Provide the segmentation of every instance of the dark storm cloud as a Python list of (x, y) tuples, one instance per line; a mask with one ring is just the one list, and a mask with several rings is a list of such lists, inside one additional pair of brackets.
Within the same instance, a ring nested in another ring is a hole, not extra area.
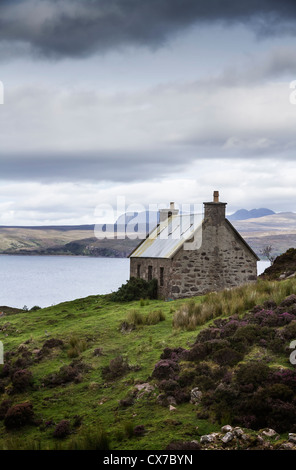
[(116, 48), (129, 45), (145, 45), (151, 47), (156, 47), (164, 43), (169, 37), (194, 24), (221, 22), (232, 23), (245, 23), (256, 29), (258, 33), (263, 35), (288, 33), (295, 34), (296, 0), (287, 1), (271, 0), (249, 0), (248, 2), (211, 0), (203, 1), (189, 0), (44, 0), (21, 0), (13, 2), (2, 1), (0, 8), (0, 42), (8, 44), (15, 43), (17, 48), (21, 42), (31, 46), (33, 52), (47, 56), (66, 57), (87, 55), (97, 51), (103, 52)]
[(156, 150), (147, 152), (143, 151), (134, 151), (128, 152), (123, 150), (119, 152), (113, 151), (104, 152), (100, 151), (96, 152), (64, 153), (55, 152), (51, 153), (42, 152), (42, 155), (38, 154), (34, 155), (30, 154), (13, 154), (8, 157), (0, 156), (1, 180), (15, 180), (51, 182), (52, 183), (64, 181), (108, 181), (119, 182), (142, 181), (148, 180), (152, 178), (160, 178), (164, 176), (168, 173), (177, 171), (182, 168), (193, 158), (189, 154), (182, 156), (182, 161), (180, 164), (180, 155), (171, 151)]

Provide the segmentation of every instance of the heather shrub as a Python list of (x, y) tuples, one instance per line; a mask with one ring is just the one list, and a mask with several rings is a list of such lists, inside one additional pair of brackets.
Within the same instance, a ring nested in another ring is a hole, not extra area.
[(248, 344), (248, 345), (252, 345), (256, 343), (258, 339), (258, 337), (261, 337), (261, 327), (260, 329), (257, 325), (247, 324), (249, 325), (242, 326), (236, 330), (233, 336), (233, 340), (236, 341), (236, 340), (241, 341)]
[(18, 370), (14, 372), (11, 379), (13, 387), (13, 393), (18, 393), (26, 391), (26, 390), (32, 386), (33, 381), (33, 377), (31, 371), (25, 369), (23, 370)]
[(175, 348), (170, 348), (166, 347), (163, 351), (160, 357), (160, 359), (170, 359), (174, 361), (180, 360), (178, 359), (182, 357), (182, 353), (186, 350), (185, 349), (181, 347)]
[(155, 366), (152, 375), (152, 377), (159, 380), (168, 379), (173, 379), (179, 371), (179, 365), (174, 361), (167, 359), (163, 359), (165, 360), (160, 360)]
[(283, 384), (289, 387), (294, 390), (296, 390), (296, 370), (284, 369), (282, 370), (277, 370), (273, 372), (270, 373), (269, 380), (270, 383), (278, 383)]
[(296, 304), (296, 295), (294, 294), (291, 295), (287, 297), (281, 302), (279, 306), (282, 307), (289, 307)]
[(145, 425), (137, 425), (136, 427), (135, 425), (133, 432), (134, 436), (139, 437), (143, 436), (146, 432), (146, 430), (144, 426)]
[(59, 347), (63, 347), (64, 343), (62, 340), (55, 338), (51, 338), (47, 340), (46, 340), (43, 345), (42, 348), (53, 349), (51, 348)]
[(50, 387), (54, 387), (66, 384), (72, 382), (79, 383), (82, 379), (82, 373), (88, 370), (88, 366), (82, 362), (78, 360), (74, 360), (68, 365), (62, 366), (58, 372), (50, 374), (44, 379), (44, 385)]
[(128, 363), (126, 358), (123, 358), (123, 356), (119, 355), (110, 361), (108, 366), (102, 368), (102, 373), (103, 379), (112, 380), (121, 377), (127, 373), (130, 369), (130, 367)]
[(119, 405), (123, 407), (128, 407), (133, 405), (134, 403), (134, 397), (132, 393), (129, 393), (127, 396), (119, 401)]
[(245, 364), (241, 364), (235, 374), (235, 378), (236, 382), (239, 386), (242, 386), (251, 384), (255, 389), (266, 381), (270, 371), (269, 367), (267, 365), (260, 363), (250, 362)]
[(284, 401), (291, 401), (294, 395), (294, 391), (289, 387), (287, 385), (275, 383), (264, 388), (264, 395), (266, 399), (276, 399)]
[(210, 352), (211, 353), (212, 349), (210, 346), (210, 342), (206, 342), (204, 343), (196, 343), (190, 350), (184, 351), (183, 356), (184, 360), (196, 362), (194, 361), (200, 361), (204, 360), (209, 357)]
[(32, 404), (29, 402), (25, 402), (13, 406), (8, 409), (5, 416), (4, 420), (4, 424), (7, 429), (16, 429), (24, 426), (33, 423), (34, 413)]
[(242, 353), (238, 352), (233, 349), (229, 347), (225, 347), (221, 349), (216, 351), (212, 354), (212, 359), (216, 362), (221, 365), (226, 365), (233, 366), (235, 365), (242, 360), (244, 356)]
[(294, 320), (284, 327), (279, 333), (281, 338), (282, 338), (285, 340), (291, 340), (296, 339), (296, 320)]
[(268, 349), (269, 349), (276, 354), (284, 354), (286, 350), (286, 346), (282, 339), (278, 338), (277, 338), (270, 340), (267, 344)]
[(53, 436), (54, 437), (58, 439), (62, 439), (66, 437), (71, 434), (71, 426), (69, 421), (64, 419), (65, 420), (61, 420), (56, 426), (54, 431)]
[(179, 377), (178, 382), (181, 387), (185, 387), (194, 384), (196, 377), (196, 373), (194, 370), (190, 369), (184, 369), (179, 375)]
[(266, 417), (266, 422), (269, 427), (271, 427), (280, 433), (287, 432), (296, 432), (296, 408), (295, 404), (285, 401), (277, 400), (271, 401), (271, 409), (270, 413)]
[(158, 386), (159, 390), (167, 392), (171, 392), (179, 388), (179, 383), (176, 381), (172, 379), (162, 379), (158, 384)]
[(13, 401), (5, 399), (7, 400), (3, 400), (0, 405), (0, 420), (4, 420), (6, 414), (8, 410), (11, 406)]

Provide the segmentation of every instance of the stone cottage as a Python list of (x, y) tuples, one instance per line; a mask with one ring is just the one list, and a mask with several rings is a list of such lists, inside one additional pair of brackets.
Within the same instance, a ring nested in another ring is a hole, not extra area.
[(203, 217), (199, 222), (189, 214), (180, 214), (171, 202), (170, 208), (160, 210), (159, 223), (129, 256), (130, 260), (130, 277), (137, 277), (149, 280), (156, 278), (158, 282), (158, 292), (160, 298), (171, 299), (183, 298), (233, 287), (252, 282), (257, 279), (257, 262), (259, 258), (225, 216), (226, 203), (219, 202), (219, 193), (215, 190), (213, 201), (204, 203), (204, 212)]

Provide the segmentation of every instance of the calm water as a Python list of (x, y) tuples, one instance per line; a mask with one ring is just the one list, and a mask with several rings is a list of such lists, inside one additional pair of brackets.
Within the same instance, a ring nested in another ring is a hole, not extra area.
[[(29, 308), (35, 305), (43, 307), (91, 295), (109, 293), (116, 290), (129, 278), (129, 259), (76, 257), (60, 256), (12, 256), (0, 255), (0, 305), (21, 308), (25, 305)], [(258, 275), (270, 264), (261, 260), (258, 264)]]
[(22, 308), (25, 304), (28, 308), (37, 305), (43, 307), (74, 299), (97, 294), (105, 294), (117, 290), (129, 277), (129, 259), (53, 256), (10, 256), (0, 255), (0, 262), (1, 273), (0, 280), (0, 305)]

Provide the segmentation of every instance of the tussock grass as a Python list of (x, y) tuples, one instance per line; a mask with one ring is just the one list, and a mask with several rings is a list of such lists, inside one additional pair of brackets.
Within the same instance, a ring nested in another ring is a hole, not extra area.
[(134, 309), (130, 311), (129, 311), (126, 318), (126, 322), (133, 325), (137, 326), (150, 325), (154, 325), (166, 319), (165, 315), (161, 309), (154, 310), (149, 312), (145, 315), (141, 313), (138, 310)]
[(80, 338), (76, 335), (72, 335), (69, 340), (69, 347), (67, 351), (67, 355), (69, 358), (73, 358), (78, 357), (81, 353), (87, 349), (87, 345), (86, 341), (82, 338)]
[(217, 293), (210, 293), (201, 298), (199, 302), (193, 299), (183, 304), (175, 313), (173, 317), (173, 327), (188, 330), (193, 330), (211, 320), (220, 316), (229, 316), (235, 314), (241, 314), (268, 300), (273, 300), (278, 304), (286, 297), (296, 292), (296, 279), (290, 279), (282, 282), (259, 280), (256, 283), (225, 290)]

